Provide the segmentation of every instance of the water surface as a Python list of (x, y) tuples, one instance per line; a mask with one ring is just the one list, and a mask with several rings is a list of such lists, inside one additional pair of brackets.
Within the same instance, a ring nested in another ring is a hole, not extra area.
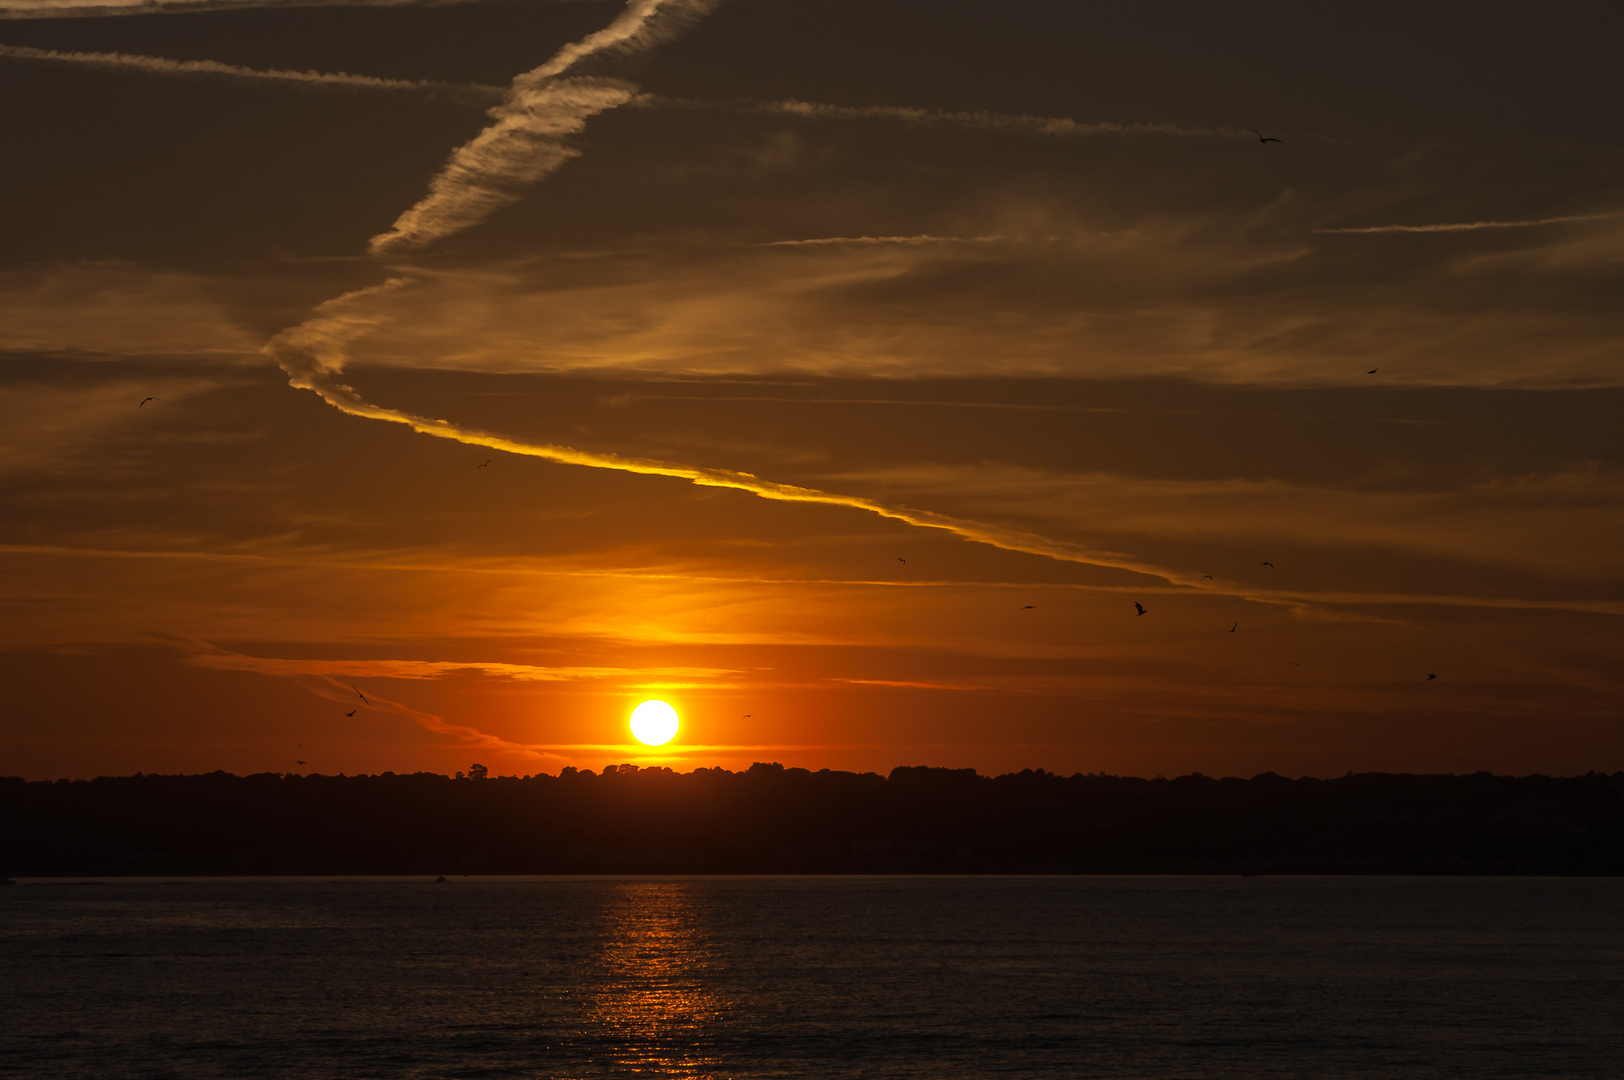
[(698, 877), (690, 878), (220, 879), (25, 882), (0, 890), (0, 1074), (50, 1077), (880, 1077), (1616, 1077), (1624, 1034), (1624, 881), (1613, 879)]

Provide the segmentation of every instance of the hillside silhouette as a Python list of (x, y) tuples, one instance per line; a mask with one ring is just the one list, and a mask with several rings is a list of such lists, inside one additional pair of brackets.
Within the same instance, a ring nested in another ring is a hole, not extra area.
[(758, 764), (742, 772), (702, 768), (686, 774), (624, 766), (529, 777), (410, 775), (145, 775), (51, 782), (0, 779), (0, 871), (16, 875), (706, 873), (1003, 873), (1624, 874), (1624, 772), (1564, 778), (1537, 776), (1352, 774), (1338, 779), (1212, 778), (1196, 774), (1169, 780), (1027, 771), (986, 778), (972, 771), (902, 766), (886, 776)]

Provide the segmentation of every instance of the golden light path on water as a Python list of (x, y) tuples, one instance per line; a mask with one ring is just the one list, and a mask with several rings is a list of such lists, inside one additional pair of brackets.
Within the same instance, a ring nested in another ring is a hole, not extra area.
[(587, 1019), (604, 1048), (610, 1067), (653, 1076), (694, 1077), (715, 1075), (722, 1063), (699, 1049), (706, 1031), (713, 1031), (727, 1015), (727, 1005), (705, 987), (704, 978), (713, 961), (683, 883), (641, 882), (622, 885), (610, 891), (602, 913), (605, 947), (600, 959), (601, 971)]

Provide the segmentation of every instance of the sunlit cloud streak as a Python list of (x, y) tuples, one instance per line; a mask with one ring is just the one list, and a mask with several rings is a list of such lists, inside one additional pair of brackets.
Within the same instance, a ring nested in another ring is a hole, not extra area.
[(1567, 223), (1596, 221), (1619, 217), (1624, 211), (1613, 211), (1604, 213), (1559, 216), (1539, 219), (1504, 221), (1485, 221), (1412, 225), (1391, 225), (1356, 227), (1321, 228), (1312, 231), (1319, 234), (1445, 233), (1466, 232), (1483, 230), (1528, 228)]
[(259, 8), (444, 6), (472, 0), (0, 0), (0, 19), (43, 19), (142, 16)]
[(563, 48), (541, 66), (515, 77), (504, 101), (488, 113), (496, 122), (454, 152), (448, 163), (430, 182), (428, 195), (400, 216), (389, 231), (371, 238), (368, 249), (374, 254), (393, 253), (426, 245), (479, 223), (497, 209), (517, 200), (523, 188), (541, 179), (581, 152), (565, 143), (566, 136), (580, 132), (590, 117), (631, 101), (637, 92), (632, 84), (620, 80), (596, 78), (559, 78), (580, 60), (605, 51), (647, 47), (673, 32), (675, 28), (709, 10), (714, 0), (633, 0), (609, 26)]
[(476, 84), (462, 85), (424, 80), (403, 80), (334, 72), (303, 71), (287, 69), (259, 69), (207, 60), (180, 60), (136, 54), (47, 50), (23, 46), (0, 45), (0, 57), (77, 65), (163, 76), (212, 76), (244, 81), (344, 87), (353, 89), (421, 93), (451, 97), (460, 100), (482, 103), (502, 98), (503, 88)]
[(698, 467), (584, 451), (560, 445), (531, 443), (369, 403), (349, 386), (334, 381), (347, 359), (347, 346), (381, 321), (350, 310), (359, 302), (410, 286), (412, 279), (396, 277), (382, 284), (341, 296), (320, 306), (313, 318), (274, 337), (263, 350), (283, 368), (295, 388), (311, 390), (330, 405), (350, 415), (406, 425), (418, 433), (563, 464), (682, 479), (699, 486), (739, 490), (770, 500), (847, 507), (923, 528), (941, 529), (977, 543), (1064, 561), (1127, 570), (1182, 584), (1195, 585), (1199, 576), (1149, 564), (1123, 554), (1091, 550), (1082, 546), (921, 510), (889, 506), (870, 499), (770, 481), (739, 471)]
[(799, 99), (718, 101), (667, 97), (649, 93), (639, 94), (632, 103), (642, 107), (717, 111), (721, 110), (791, 116), (823, 120), (892, 122), (918, 128), (973, 130), (1032, 136), (1057, 138), (1138, 135), (1228, 139), (1255, 138), (1249, 130), (1239, 127), (1207, 127), (1160, 123), (1123, 123), (1111, 121), (1080, 121), (1065, 117), (1050, 117), (986, 111), (951, 111), (905, 106), (844, 106), (803, 101)]

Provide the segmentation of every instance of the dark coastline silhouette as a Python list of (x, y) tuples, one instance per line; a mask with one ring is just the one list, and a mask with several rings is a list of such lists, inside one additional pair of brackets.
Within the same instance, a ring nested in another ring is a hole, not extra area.
[(1185, 776), (1170, 780), (1026, 771), (988, 778), (967, 770), (901, 767), (886, 776), (758, 764), (747, 770), (700, 769), (688, 774), (625, 765), (530, 778), (438, 775), (145, 775), (51, 782), (0, 779), (0, 875), (640, 873), (971, 873), (1624, 874), (1624, 772), (1556, 778), (1542, 776), (1350, 774), (1336, 779), (1290, 779), (1268, 773), (1248, 779)]

